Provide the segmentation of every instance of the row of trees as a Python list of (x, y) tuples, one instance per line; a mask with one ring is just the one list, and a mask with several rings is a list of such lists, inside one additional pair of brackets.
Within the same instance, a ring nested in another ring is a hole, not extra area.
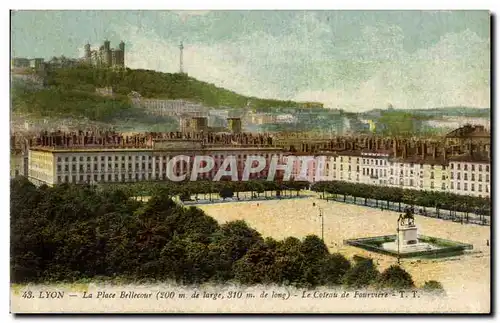
[(393, 288), (413, 288), (414, 284), (410, 275), (399, 267), (393, 266), (380, 273), (371, 259), (362, 258), (352, 263), (340, 254), (330, 254), (323, 241), (316, 236), (307, 236), (302, 240), (292, 237), (279, 241), (269, 238), (263, 238), (259, 232), (247, 226), (244, 221), (229, 222), (221, 225), (198, 208), (185, 208), (177, 204), (168, 196), (154, 195), (146, 204), (129, 198), (126, 193), (118, 189), (101, 191), (89, 186), (61, 184), (52, 188), (45, 186), (37, 188), (23, 177), (11, 181), (11, 282), (23, 283), (32, 282), (58, 282), (97, 278), (111, 279), (118, 278), (133, 281), (147, 280), (156, 281), (174, 281), (181, 284), (197, 284), (205, 282), (223, 283), (232, 282), (245, 285), (260, 284), (281, 284), (302, 287), (342, 285), (352, 287), (374, 286)]
[(241, 192), (251, 192), (253, 196), (258, 197), (262, 195), (267, 197), (269, 192), (273, 191), (280, 196), (300, 196), (300, 190), (308, 187), (308, 182), (302, 181), (289, 181), (277, 182), (261, 180), (240, 181), (236, 182), (230, 181), (220, 181), (201, 180), (197, 181), (188, 181), (178, 182), (160, 181), (129, 183), (110, 183), (100, 184), (100, 188), (106, 190), (113, 190), (117, 189), (123, 191), (129, 196), (141, 197), (139, 196), (165, 195), (167, 194), (173, 196), (179, 195), (188, 199), (192, 194), (197, 199), (202, 197), (206, 199), (210, 198), (211, 194), (220, 194), (221, 197), (231, 197), (235, 194), (238, 199)]
[(410, 205), (415, 205), (434, 208), (439, 212), (439, 209), (452, 210), (463, 212), (471, 212), (482, 215), (491, 216), (491, 202), (489, 198), (482, 198), (471, 196), (459, 195), (445, 192), (425, 191), (412, 190), (395, 187), (384, 187), (373, 185), (354, 183), (339, 181), (332, 182), (319, 182), (312, 185), (311, 189), (318, 192), (323, 192), (348, 196), (365, 199), (365, 204), (367, 199), (381, 200), (386, 202), (403, 203)]

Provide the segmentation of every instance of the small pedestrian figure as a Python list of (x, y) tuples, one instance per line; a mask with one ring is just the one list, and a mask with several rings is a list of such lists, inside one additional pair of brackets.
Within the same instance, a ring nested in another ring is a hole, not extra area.
[(486, 240), (486, 245), (489, 246), (489, 239)]
[(313, 202), (313, 208), (315, 206), (315, 202)]

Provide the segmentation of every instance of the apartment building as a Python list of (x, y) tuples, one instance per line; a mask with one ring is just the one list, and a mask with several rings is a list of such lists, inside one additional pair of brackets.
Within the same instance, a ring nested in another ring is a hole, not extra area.
[[(251, 174), (249, 179), (267, 178), (271, 160), (275, 155), (281, 164), (283, 156), (281, 149), (261, 147), (260, 148), (222, 147), (199, 149), (123, 148), (90, 148), (75, 149), (40, 147), (34, 147), (29, 150), (29, 167), (28, 176), (31, 181), (38, 185), (46, 184), (50, 186), (63, 183), (87, 183), (148, 181), (169, 180), (168, 175), (180, 176), (185, 175), (190, 178), (195, 156), (211, 156), (216, 163), (210, 172), (198, 175), (197, 179), (212, 179), (223, 164), (224, 159), (229, 156), (235, 156), (238, 173), (238, 179), (242, 178), (246, 159), (250, 156), (262, 156), (266, 161), (266, 165), (259, 173)], [(186, 159), (178, 160), (180, 156), (186, 156)], [(171, 162), (175, 157), (175, 162)]]
[(449, 164), (449, 176), (450, 178), (449, 191), (456, 194), (477, 196), (480, 197), (489, 197), (490, 195), (491, 180), (490, 163), (485, 156), (479, 156), (463, 156), (452, 158)]

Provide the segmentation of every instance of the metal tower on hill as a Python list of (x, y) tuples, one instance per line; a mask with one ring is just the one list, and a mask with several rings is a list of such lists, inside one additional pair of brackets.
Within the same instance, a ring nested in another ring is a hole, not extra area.
[(179, 46), (180, 52), (179, 70), (179, 73), (182, 74), (184, 73), (183, 62), (183, 48), (184, 50), (183, 42), (181, 41)]

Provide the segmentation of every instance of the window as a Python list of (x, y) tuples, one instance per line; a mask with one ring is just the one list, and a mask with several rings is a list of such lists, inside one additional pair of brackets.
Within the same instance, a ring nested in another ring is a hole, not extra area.
[(482, 184), (479, 184), (478, 187), (478, 191), (481, 192), (482, 192)]
[(467, 171), (468, 170), (468, 166), (466, 163), (464, 166), (464, 170)]
[(482, 165), (479, 165), (478, 168), (481, 173), (482, 170)]
[(487, 180), (485, 180), (488, 184), (489, 180), (489, 175), (486, 175), (485, 179)]
[(348, 170), (350, 173), (351, 169), (351, 165), (348, 165)]
[(123, 162), (125, 160), (125, 156), (122, 156), (121, 159)]
[(364, 167), (362, 172), (363, 176), (365, 176), (365, 169)]
[(108, 174), (108, 181), (112, 181), (112, 177), (111, 174)]
[(457, 183), (457, 190), (460, 190), (460, 183)]
[(434, 172), (431, 172), (430, 178), (433, 179), (434, 179)]
[(81, 174), (79, 179), (81, 183), (82, 181), (83, 183), (84, 179), (83, 174), (82, 176)]
[(434, 169), (434, 165), (431, 165), (431, 169)]
[(65, 165), (65, 168), (64, 168), (66, 172), (69, 171), (69, 165)]
[(101, 161), (104, 161), (105, 159), (105, 157), (103, 156), (101, 156)]
[(118, 156), (115, 156), (115, 161), (119, 160), (118, 159)]
[(57, 179), (57, 183), (61, 183), (61, 176), (58, 176)]
[(91, 157), (89, 157), (91, 156), (87, 157), (87, 162), (90, 162), (91, 161)]
[(486, 172), (489, 172), (489, 165), (486, 165), (485, 170), (486, 168)]
[(478, 181), (481, 182), (482, 182), (482, 174), (479, 174), (478, 177)]
[(68, 157), (65, 157), (65, 162), (68, 162)]
[(121, 165), (122, 169), (125, 169), (125, 163), (122, 163)]
[(452, 162), (450, 165), (451, 170), (452, 169), (454, 169), (454, 165)]
[(443, 190), (445, 190), (445, 183), (442, 183), (441, 188)]
[(475, 166), (473, 163), (471, 166), (471, 171), (475, 171)]
[(461, 164), (457, 164), (457, 170), (460, 170), (461, 168)]
[(97, 161), (98, 159), (96, 155), (94, 158), (94, 161)]
[(475, 175), (473, 172), (471, 175), (471, 180), (474, 181), (475, 179)]
[(394, 171), (391, 167), (390, 174), (390, 175), (394, 175)]
[(61, 162), (61, 158), (59, 156), (57, 159), (57, 162)]
[(72, 157), (72, 161), (75, 162), (76, 162), (76, 157)]
[(57, 165), (57, 171), (61, 171), (61, 165)]
[(118, 165), (119, 164), (115, 163), (115, 169), (118, 169)]
[(468, 180), (468, 174), (466, 173), (464, 173), (464, 180)]
[(72, 171), (75, 172), (76, 170), (76, 165), (73, 164), (72, 167)]
[(108, 161), (112, 161), (112, 157), (110, 156), (108, 156)]
[(357, 164), (359, 164), (359, 160), (361, 159), (357, 158)]
[(443, 173), (442, 178), (443, 182), (445, 179), (445, 175)]
[(485, 186), (485, 192), (489, 192), (489, 190), (488, 186)]
[(94, 181), (97, 182), (98, 180), (98, 175), (96, 174), (94, 174)]
[(434, 182), (431, 182), (430, 188), (433, 189), (434, 189)]
[(460, 180), (461, 178), (460, 173), (457, 173), (457, 180)]
[(81, 156), (79, 159), (80, 163), (81, 162), (83, 161), (83, 157)]
[(475, 187), (473, 183), (471, 185), (471, 191), (475, 191)]
[(452, 189), (454, 189), (454, 184), (452, 181), (450, 184), (450, 189), (454, 190)]

